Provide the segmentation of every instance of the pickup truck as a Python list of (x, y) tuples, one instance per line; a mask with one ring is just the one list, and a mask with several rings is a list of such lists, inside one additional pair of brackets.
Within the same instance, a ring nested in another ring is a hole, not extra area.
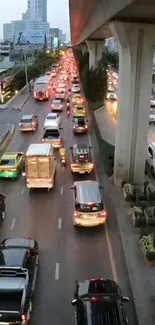
[(7, 238), (1, 243), (0, 248), (0, 324), (22, 324), (26, 325), (30, 319), (32, 310), (32, 303), (36, 280), (37, 275), (38, 263), (38, 246), (37, 242), (33, 239), (29, 238)]
[(76, 281), (75, 291), (74, 295), (74, 299), (72, 300), (72, 304), (75, 309), (75, 319), (77, 324), (80, 319), (80, 324), (115, 325), (128, 325), (128, 320), (125, 314), (123, 302), (129, 301), (129, 297), (123, 297), (120, 289), (118, 285), (115, 281), (108, 279), (98, 278), (100, 279), (94, 279), (86, 280), (82, 282)]
[(43, 135), (42, 142), (45, 143), (50, 143), (53, 147), (54, 148), (61, 148), (62, 144), (62, 140), (60, 132), (61, 131), (59, 130), (63, 128), (53, 127), (54, 128), (50, 127), (46, 127), (46, 128)]

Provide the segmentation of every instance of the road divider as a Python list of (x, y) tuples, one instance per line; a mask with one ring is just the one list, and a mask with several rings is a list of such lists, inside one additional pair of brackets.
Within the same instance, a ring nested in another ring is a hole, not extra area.
[(10, 230), (13, 230), (14, 227), (16, 222), (16, 218), (13, 218), (10, 228)]
[(58, 218), (58, 229), (60, 230), (62, 227), (62, 219), (60, 218)]

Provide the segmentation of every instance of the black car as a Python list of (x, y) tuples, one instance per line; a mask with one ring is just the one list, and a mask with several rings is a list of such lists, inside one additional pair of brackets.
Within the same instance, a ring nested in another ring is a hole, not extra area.
[(38, 244), (34, 239), (30, 238), (19, 237), (17, 238), (8, 238), (2, 241), (0, 245), (0, 316), (0, 323), (13, 324), (27, 324), (30, 319), (32, 310), (32, 300), (37, 276), (38, 264)]
[(89, 280), (86, 280), (82, 282), (76, 282), (74, 298), (72, 301), (72, 304), (75, 308), (76, 324), (78, 325), (82, 324), (83, 325), (90, 325), (94, 324), (101, 325), (127, 325), (128, 321), (127, 317), (125, 315), (123, 303), (125, 301), (129, 301), (129, 297), (123, 297), (120, 289), (118, 285), (115, 281), (107, 279), (93, 279)]
[(71, 156), (70, 161), (70, 165), (72, 173), (77, 173), (82, 174), (87, 173), (91, 173), (93, 169), (94, 165), (92, 159), (91, 151), (91, 147), (89, 145), (85, 144), (76, 144), (71, 147), (70, 148), (72, 153)]
[(72, 120), (73, 124), (73, 131), (75, 134), (78, 133), (84, 133), (88, 132), (88, 120), (87, 120), (83, 117), (76, 117)]

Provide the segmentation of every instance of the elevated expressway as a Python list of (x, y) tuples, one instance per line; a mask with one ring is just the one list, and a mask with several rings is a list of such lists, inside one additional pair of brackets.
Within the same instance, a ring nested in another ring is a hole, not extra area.
[(146, 150), (149, 119), (149, 112), (152, 83), (152, 66), (154, 53), (155, 39), (155, 0), (86, 0), (69, 0), (70, 15), (71, 37), (72, 45), (77, 45), (86, 41), (88, 47), (89, 53), (90, 66), (96, 67), (96, 61), (102, 57), (104, 39), (109, 37), (114, 36), (118, 43), (119, 47), (119, 99), (118, 120), (116, 136), (114, 174), (116, 183), (120, 184), (122, 180), (128, 180), (140, 183), (144, 182), (144, 172), (146, 156)]

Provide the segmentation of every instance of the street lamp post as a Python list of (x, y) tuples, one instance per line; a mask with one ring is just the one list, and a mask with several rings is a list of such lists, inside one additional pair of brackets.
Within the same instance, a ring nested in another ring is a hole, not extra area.
[(28, 75), (27, 62), (27, 56), (25, 51), (24, 53), (24, 62), (25, 76), (26, 84), (27, 88), (27, 92), (29, 92), (29, 88)]

